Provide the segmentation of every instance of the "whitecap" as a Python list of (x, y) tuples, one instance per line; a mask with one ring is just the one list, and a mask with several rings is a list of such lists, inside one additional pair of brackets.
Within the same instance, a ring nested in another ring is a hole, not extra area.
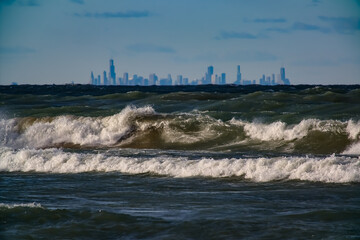
[(95, 172), (117, 172), (129, 174), (141, 174), (148, 173), (162, 175), (179, 178), (192, 177), (210, 177), (214, 178), (233, 177), (239, 177), (256, 182), (264, 182), (280, 180), (292, 180), (313, 181), (333, 183), (360, 182), (360, 158), (332, 155), (328, 157), (308, 157), (236, 158), (212, 159), (213, 158), (193, 159), (186, 157), (171, 157), (161, 156), (149, 158), (139, 156), (135, 157), (124, 157), (113, 155), (82, 153), (73, 153), (65, 152), (59, 149), (48, 149), (42, 150), (36, 149), (29, 149), (15, 150), (7, 148), (0, 148), (0, 171), (7, 172), (12, 172), (16, 171), (23, 172), (68, 173)]

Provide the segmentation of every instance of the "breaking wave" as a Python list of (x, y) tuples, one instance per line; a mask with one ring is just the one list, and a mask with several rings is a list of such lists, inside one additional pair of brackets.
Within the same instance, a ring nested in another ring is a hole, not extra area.
[(280, 121), (268, 123), (242, 121), (234, 118), (228, 121), (216, 119), (203, 112), (195, 111), (188, 113), (158, 114), (151, 106), (139, 107), (128, 106), (118, 113), (107, 117), (83, 117), (68, 115), (53, 117), (44, 117), (40, 118), (32, 117), (5, 119), (0, 119), (0, 138), (1, 145), (14, 148), (50, 148), (54, 147), (77, 148), (103, 148), (111, 147), (170, 149), (195, 150), (218, 150), (222, 151), (231, 150), (245, 151), (250, 149), (270, 151), (329, 154), (333, 153), (360, 154), (359, 146), (360, 134), (360, 123), (352, 120), (345, 121), (333, 120), (305, 119), (296, 124), (290, 124)]
[(95, 118), (89, 117), (77, 117), (68, 115), (66, 116), (38, 118), (28, 118), (5, 120), (1, 120), (0, 124), (0, 128), (4, 132), (0, 132), (4, 137), (3, 142), (7, 145), (15, 147), (27, 147), (42, 148), (64, 143), (94, 146), (110, 145), (114, 144), (133, 130), (133, 124), (137, 117), (151, 115), (155, 113), (151, 107), (136, 108), (132, 107), (127, 107), (119, 113), (108, 117), (99, 117)]
[(335, 120), (330, 120), (324, 121), (316, 119), (310, 119), (302, 120), (298, 125), (288, 126), (286, 123), (279, 121), (270, 124), (254, 123), (244, 122), (233, 119), (232, 118), (231, 123), (238, 125), (243, 126), (245, 131), (248, 136), (254, 139), (258, 139), (263, 141), (280, 140), (285, 140), (290, 141), (295, 139), (299, 139), (307, 136), (310, 131), (314, 131), (327, 132), (335, 134), (347, 134), (350, 139), (357, 139), (360, 132), (360, 121), (357, 123), (355, 123), (351, 120), (347, 122), (343, 122)]
[(151, 157), (121, 157), (116, 155), (81, 153), (75, 153), (65, 152), (60, 149), (31, 149), (14, 150), (7, 148), (0, 148), (0, 171), (5, 172), (34, 172), (57, 173), (105, 172), (119, 172), (129, 174), (141, 174), (148, 173), (180, 178), (191, 177), (210, 177), (214, 178), (235, 177), (239, 177), (256, 182), (264, 182), (280, 180), (291, 180), (314, 181), (331, 183), (360, 182), (360, 158), (333, 155), (326, 157), (308, 157), (236, 158), (212, 159), (213, 158), (192, 159), (185, 157), (169, 157), (165, 156)]
[(354, 155), (360, 155), (360, 142), (355, 143), (353, 144), (344, 151), (343, 154)]

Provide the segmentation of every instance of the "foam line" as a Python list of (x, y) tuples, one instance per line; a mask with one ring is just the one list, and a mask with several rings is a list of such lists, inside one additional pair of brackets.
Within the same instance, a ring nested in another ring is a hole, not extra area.
[(37, 208), (44, 208), (40, 205), (42, 204), (36, 203), (26, 203), (10, 204), (0, 203), (0, 208), (5, 208), (10, 209), (20, 207)]
[(210, 177), (217, 178), (237, 176), (256, 182), (265, 182), (279, 180), (296, 180), (313, 181), (333, 183), (360, 182), (360, 157), (354, 157), (338, 156), (332, 155), (324, 158), (294, 157), (254, 158), (236, 158), (215, 160), (210, 158), (206, 158), (199, 160), (195, 160), (185, 157), (154, 157), (152, 158), (109, 156), (102, 154), (85, 154), (64, 152), (59, 149), (51, 149), (41, 150), (29, 149), (15, 150), (2, 147), (0, 150), (0, 171), (7, 172), (12, 172), (16, 171), (25, 172), (66, 173), (95, 172), (118, 172), (130, 174), (138, 174), (147, 173), (163, 175), (174, 177)]

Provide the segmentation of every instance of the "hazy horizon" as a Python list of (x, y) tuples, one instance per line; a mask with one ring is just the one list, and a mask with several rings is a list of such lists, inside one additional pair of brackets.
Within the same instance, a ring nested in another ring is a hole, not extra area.
[(179, 73), (190, 80), (203, 77), (208, 65), (212, 65), (216, 74), (226, 73), (227, 84), (232, 84), (236, 79), (236, 66), (241, 65), (243, 79), (257, 80), (263, 75), (277, 74), (283, 65), (286, 69), (286, 74), (293, 84), (360, 84), (360, 1), (327, 1), (317, 0), (295, 1), (235, 1), (231, 0), (219, 1), (175, 1), (155, 0), (121, 1), (109, 0), (105, 1), (85, 0), (50, 1), (36, 0), (6, 0), (0, 2), (0, 85), (7, 85), (16, 82), (20, 84), (63, 84), (70, 83), (89, 84), (90, 71), (100, 75), (104, 70), (108, 71), (110, 58), (114, 59), (116, 72), (120, 77), (125, 72), (147, 77), (154, 72), (161, 78), (171, 74), (174, 79)]

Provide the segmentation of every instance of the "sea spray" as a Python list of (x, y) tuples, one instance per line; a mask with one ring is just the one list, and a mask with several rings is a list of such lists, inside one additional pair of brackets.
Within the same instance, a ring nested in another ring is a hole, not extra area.
[[(62, 116), (51, 118), (43, 118), (35, 119), (30, 122), (19, 119), (2, 120), (1, 124), (3, 128), (4, 136), (8, 136), (4, 140), (2, 144), (16, 147), (28, 147), (43, 148), (50, 147), (65, 143), (75, 144), (87, 146), (105, 145), (104, 146), (115, 144), (120, 139), (131, 131), (133, 127), (133, 122), (137, 117), (152, 114), (154, 114), (154, 110), (150, 107), (136, 108), (129, 105), (119, 113), (108, 117), (98, 117), (94, 118), (88, 117), (77, 117), (69, 115)], [(13, 136), (11, 139), (8, 135)]]

